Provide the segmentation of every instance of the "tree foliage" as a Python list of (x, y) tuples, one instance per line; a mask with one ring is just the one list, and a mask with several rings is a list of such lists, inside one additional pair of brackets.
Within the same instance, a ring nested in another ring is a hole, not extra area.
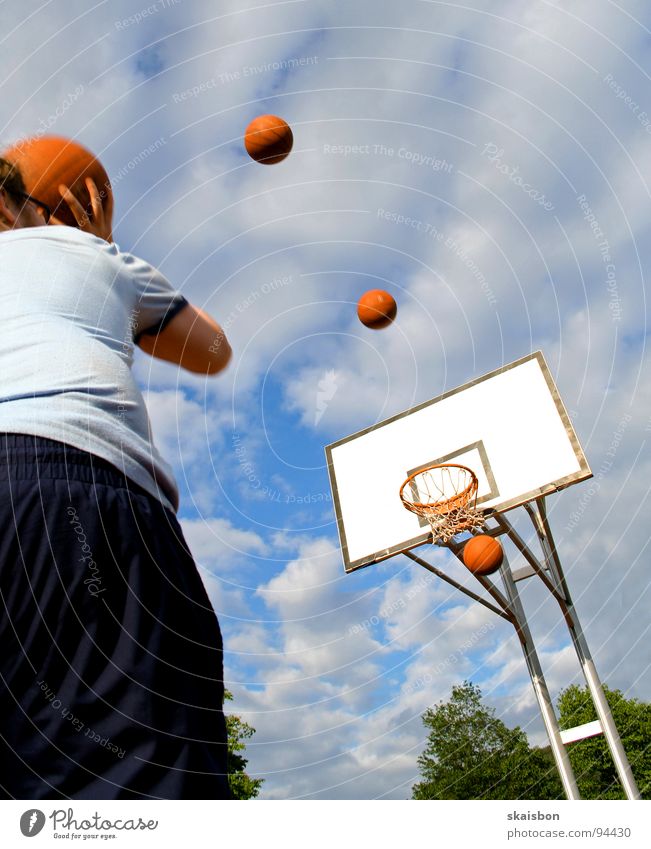
[[(234, 798), (238, 800), (250, 799), (258, 796), (263, 779), (253, 779), (245, 772), (248, 761), (243, 755), (246, 747), (246, 741), (254, 735), (255, 729), (242, 720), (239, 716), (232, 714), (226, 714), (226, 723), (228, 739), (228, 756), (227, 765), (229, 776), (229, 785)], [(229, 701), (234, 698), (229, 691), (225, 691), (225, 700)]]
[(563, 792), (549, 751), (530, 747), (525, 733), (518, 727), (510, 729), (496, 716), (494, 710), (483, 705), (479, 687), (465, 681), (462, 685), (453, 687), (451, 699), (427, 710), (422, 718), (425, 726), (430, 729), (426, 749), (418, 760), (422, 781), (413, 786), (413, 799), (516, 799), (521, 798), (550, 799), (563, 798)]
[[(604, 692), (642, 797), (646, 799), (651, 799), (651, 704), (640, 702), (634, 698), (626, 699), (620, 690), (611, 690), (604, 685)], [(581, 796), (586, 799), (624, 799), (625, 795), (619, 780), (604, 735), (600, 735), (569, 744), (568, 751)], [(566, 729), (593, 721), (598, 718), (587, 687), (572, 685), (561, 693), (558, 702), (561, 728)]]

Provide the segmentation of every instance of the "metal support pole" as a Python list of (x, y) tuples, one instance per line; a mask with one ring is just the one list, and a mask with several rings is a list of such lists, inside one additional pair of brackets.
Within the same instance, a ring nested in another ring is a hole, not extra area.
[(511, 616), (501, 610), (488, 602), (480, 596), (464, 587), (456, 581), (448, 576), (443, 572), (408, 550), (403, 553), (409, 558), (437, 576), (442, 580), (450, 584), (460, 591), (474, 600), (477, 601), (498, 615), (504, 618), (508, 621), (512, 621)]
[(500, 515), (495, 518), (503, 530), (515, 544), (530, 565), (534, 573), (538, 575), (552, 595), (560, 602), (565, 600), (559, 590), (558, 586), (547, 575), (545, 569), (538, 561), (536, 557), (517, 532), (506, 516)]
[(574, 646), (598, 716), (618, 774), (626, 795), (628, 799), (642, 799), (618, 732), (599, 677), (574, 608), (553, 538), (547, 515), (544, 497), (536, 501), (538, 512), (528, 505), (527, 509), (539, 538), (550, 572), (554, 575), (557, 585), (561, 590), (563, 599), (556, 597), (565, 615)]
[(571, 800), (577, 800), (581, 798), (567, 751), (561, 739), (561, 732), (544, 676), (516, 585), (513, 579), (506, 555), (500, 570), (511, 610), (517, 622), (516, 627), (532, 683), (557, 767), (567, 798)]
[[(503, 516), (497, 517), (498, 526), (491, 535), (497, 536), (505, 532), (530, 564), (533, 574), (537, 574), (558, 603), (565, 619), (606, 740), (627, 799), (641, 799), (640, 795), (586, 641), (574, 608), (548, 521), (544, 498), (536, 499), (536, 510), (530, 502), (524, 506), (531, 519), (543, 552), (546, 570), (507, 519)], [(559, 774), (568, 800), (581, 799), (578, 788), (544, 676), (513, 575), (505, 555), (499, 571), (505, 588), (506, 598), (488, 578), (475, 576), (504, 612), (467, 589), (430, 564), (407, 551), (407, 556), (512, 623), (519, 637), (527, 666)], [(463, 562), (463, 545), (452, 540), (446, 546)]]
[[(506, 593), (506, 599), (487, 578), (475, 576), (480, 582), (493, 596), (504, 609), (506, 616), (514, 626), (520, 642), (544, 724), (550, 741), (550, 745), (566, 796), (571, 800), (577, 800), (581, 798), (567, 751), (561, 739), (561, 732), (534, 643), (528, 626), (524, 609), (520, 600), (516, 584), (513, 579), (508, 561), (505, 554), (500, 570)], [(463, 546), (452, 541), (448, 546), (459, 560), (463, 561)]]

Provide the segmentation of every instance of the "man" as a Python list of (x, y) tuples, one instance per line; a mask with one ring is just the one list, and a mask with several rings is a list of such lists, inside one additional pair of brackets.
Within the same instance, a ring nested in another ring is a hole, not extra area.
[(227, 366), (232, 352), (220, 325), (187, 302), (154, 267), (112, 245), (110, 215), (105, 217), (98, 189), (89, 181), (94, 213), (89, 217), (66, 188), (61, 189), (81, 227), (47, 226), (51, 211), (28, 194), (16, 168), (0, 158), (0, 590), (0, 795), (8, 799), (228, 799), (222, 649), (219, 625), (176, 517), (179, 495), (173, 472), (152, 444), (145, 402), (131, 372), (134, 341), (146, 352), (203, 375), (215, 375)]

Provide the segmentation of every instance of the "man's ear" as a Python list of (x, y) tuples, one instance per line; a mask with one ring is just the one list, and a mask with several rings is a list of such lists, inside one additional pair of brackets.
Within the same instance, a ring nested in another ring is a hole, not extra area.
[(4, 188), (0, 188), (0, 216), (9, 224), (13, 226), (17, 219), (17, 215), (13, 209), (9, 201), (9, 197), (7, 192)]

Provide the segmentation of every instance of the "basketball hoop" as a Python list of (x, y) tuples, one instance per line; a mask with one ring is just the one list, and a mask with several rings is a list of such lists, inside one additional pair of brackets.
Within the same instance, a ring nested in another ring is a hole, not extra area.
[(481, 529), (486, 522), (476, 507), (476, 502), (478, 487), (478, 479), (472, 470), (459, 464), (431, 465), (410, 475), (400, 488), (400, 496), (405, 508), (427, 520), (432, 530), (433, 541), (444, 544), (461, 532)]

